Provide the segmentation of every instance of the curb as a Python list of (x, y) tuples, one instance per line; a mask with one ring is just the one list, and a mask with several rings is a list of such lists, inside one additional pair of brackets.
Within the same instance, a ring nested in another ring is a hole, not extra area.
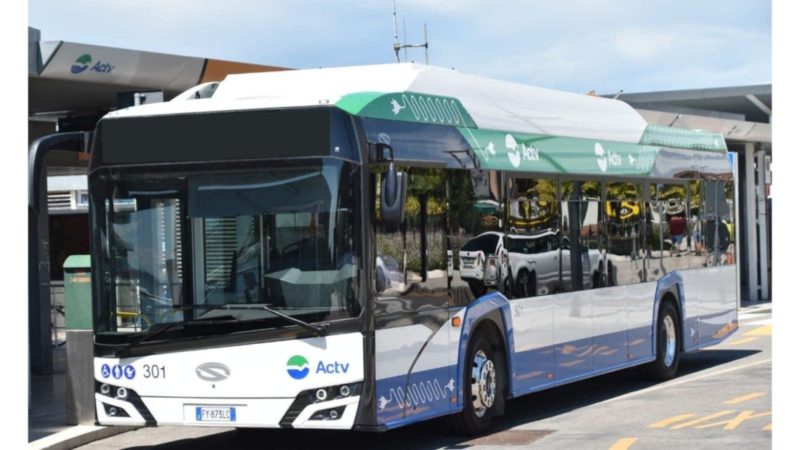
[(740, 307), (739, 310), (740, 313), (756, 312), (769, 310), (770, 312), (772, 309), (772, 302), (758, 302), (760, 303), (753, 302), (754, 303), (745, 304)]
[(140, 427), (128, 426), (117, 426), (111, 427), (88, 425), (79, 425), (29, 443), (28, 448), (32, 450), (67, 450), (99, 440), (119, 434), (137, 429)]

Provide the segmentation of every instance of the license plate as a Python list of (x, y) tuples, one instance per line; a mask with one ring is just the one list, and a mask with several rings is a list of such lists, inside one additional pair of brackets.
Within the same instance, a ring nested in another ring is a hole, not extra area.
[(236, 407), (202, 407), (198, 406), (195, 410), (196, 420), (199, 422), (236, 422)]

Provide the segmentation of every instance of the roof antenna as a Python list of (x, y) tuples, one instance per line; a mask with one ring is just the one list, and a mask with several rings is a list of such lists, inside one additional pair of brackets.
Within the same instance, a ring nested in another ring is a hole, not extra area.
[(623, 90), (621, 89), (614, 95), (613, 100), (617, 100), (619, 96), (620, 97), (623, 93)]
[(393, 47), (396, 57), (397, 63), (400, 63), (399, 52), (402, 47), (399, 41), (397, 33), (396, 7), (396, 0), (393, 0), (393, 17), (394, 39), (394, 43)]
[[(402, 48), (404, 51), (404, 56), (407, 62), (407, 48), (425, 48), (425, 57), (426, 65), (429, 64), (428, 50), (429, 46), (427, 34), (427, 24), (424, 24), (424, 44), (400, 44), (397, 32), (396, 7), (396, 0), (393, 0), (393, 17), (394, 39), (393, 49), (395, 53), (397, 63), (401, 62), (399, 54)], [(404, 42), (405, 40), (405, 18), (403, 22), (404, 30)]]

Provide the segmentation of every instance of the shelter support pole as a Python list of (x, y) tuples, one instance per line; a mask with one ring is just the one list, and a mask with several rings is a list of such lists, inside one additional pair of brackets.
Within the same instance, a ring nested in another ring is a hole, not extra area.
[(47, 205), (47, 171), (45, 159), (50, 150), (60, 150), (78, 152), (88, 152), (92, 133), (84, 132), (65, 132), (40, 137), (31, 143), (28, 152), (28, 197), (29, 201), (28, 226), (29, 240), (28, 253), (28, 316), (29, 338), (29, 369), (31, 374), (47, 374), (53, 371), (52, 354), (50, 276), (49, 233), (49, 219)]
[(757, 241), (756, 202), (755, 173), (755, 147), (753, 143), (746, 143), (744, 163), (745, 185), (744, 193), (745, 197), (745, 207), (741, 214), (745, 219), (744, 223), (746, 228), (745, 234), (747, 245), (747, 257), (746, 261), (747, 273), (747, 291), (748, 289), (747, 301), (758, 301), (758, 291), (757, 293), (758, 281)]
[(757, 153), (757, 166), (758, 171), (757, 186), (757, 205), (758, 237), (758, 250), (760, 282), (759, 301), (766, 301), (770, 298), (768, 278), (768, 255), (767, 232), (766, 190), (766, 153), (762, 146)]

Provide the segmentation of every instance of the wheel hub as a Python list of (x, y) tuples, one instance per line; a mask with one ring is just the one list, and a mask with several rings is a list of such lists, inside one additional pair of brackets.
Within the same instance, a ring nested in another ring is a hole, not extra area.
[(471, 388), (472, 392), (473, 409), (478, 417), (483, 417), (488, 409), (490, 409), (494, 404), (496, 392), (496, 370), (493, 363), (481, 349), (474, 356), (472, 368), (472, 384)]
[(674, 361), (677, 351), (677, 343), (675, 326), (671, 316), (667, 315), (663, 318), (664, 341), (665, 343), (664, 356), (664, 362), (665, 366), (670, 367)]

